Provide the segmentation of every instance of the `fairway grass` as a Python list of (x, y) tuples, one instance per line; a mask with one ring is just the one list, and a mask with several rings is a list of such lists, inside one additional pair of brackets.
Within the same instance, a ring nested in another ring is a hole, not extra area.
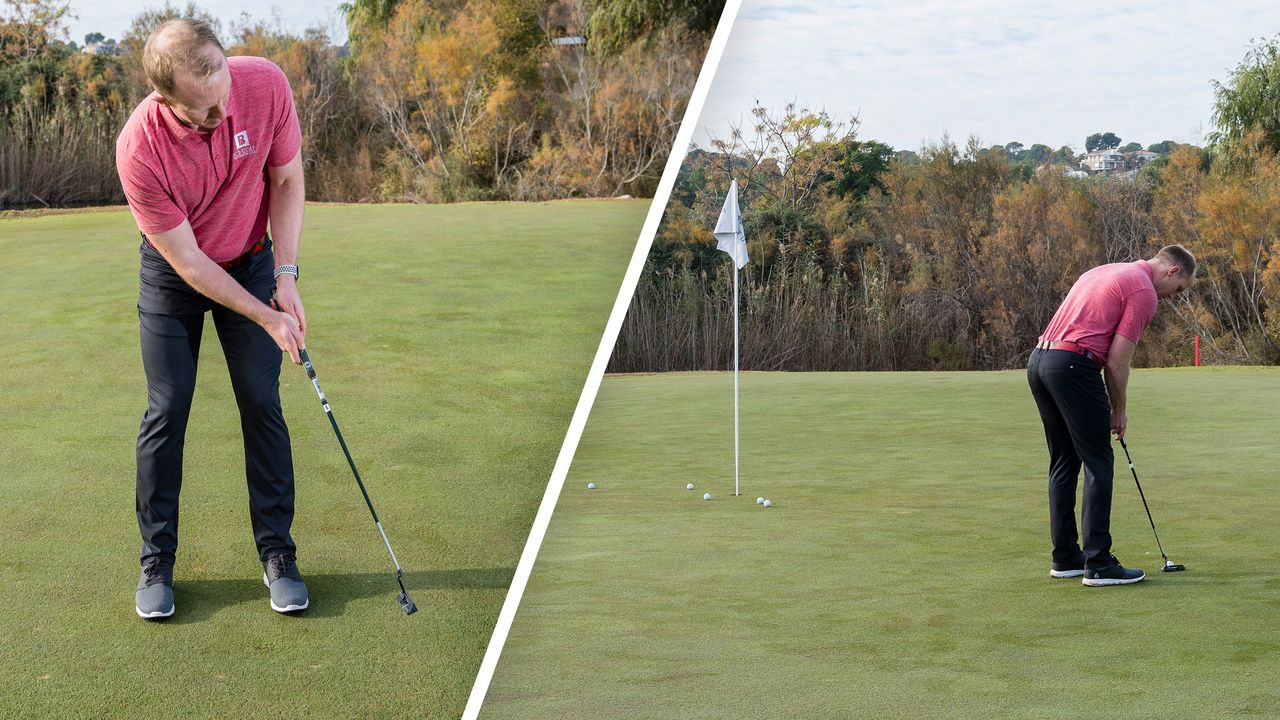
[[(1146, 583), (1100, 589), (1049, 577), (1046, 483), (1047, 450), (1024, 373), (742, 374), (742, 497), (733, 497), (732, 377), (725, 373), (608, 377), (602, 386), (481, 713), (483, 720), (562, 718), (1178, 718), (1280, 718), (1280, 576), (1276, 548), (1276, 432), (1280, 425), (1280, 368), (1136, 370), (1130, 382), (1130, 449), (1167, 552), (1189, 571), (1166, 575), (1127, 465), (1117, 462), (1112, 529), (1118, 558), (1149, 573)], [(755, 506), (759, 495), (775, 501), (770, 510)]]
[(133, 610), (139, 540), (134, 515), (134, 443), (146, 399), (136, 317), (139, 236), (127, 211), (1, 220), (0, 406), (0, 717), (371, 717), (455, 718), (460, 715), (638, 235), (648, 201), (428, 206), (309, 206), (300, 253), (301, 289), (310, 327), (307, 344), (323, 387), (402, 565), (420, 612), (408, 618), (397, 608), (393, 568), (305, 372), (285, 362), (281, 394), (293, 441), (297, 487), (297, 559), (311, 589), (311, 609), (299, 618), (272, 613), (250, 530), (238, 418), (217, 336), (207, 323), (187, 444), (173, 620), (142, 622)]

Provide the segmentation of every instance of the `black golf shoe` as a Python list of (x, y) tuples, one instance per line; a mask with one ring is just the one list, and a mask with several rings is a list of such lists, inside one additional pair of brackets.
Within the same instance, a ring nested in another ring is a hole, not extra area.
[(172, 582), (173, 563), (150, 557), (142, 566), (139, 581), (135, 595), (135, 610), (137, 615), (145, 619), (162, 619), (172, 616), (175, 609)]
[(270, 589), (270, 605), (273, 610), (282, 613), (290, 613), (301, 612), (309, 607), (308, 591), (298, 570), (295, 558), (287, 553), (270, 557), (264, 563), (264, 584)]
[(1085, 563), (1083, 555), (1079, 560), (1065, 563), (1053, 562), (1051, 566), (1050, 576), (1054, 578), (1071, 578), (1080, 577), (1085, 574)]
[(1141, 569), (1131, 568), (1127, 569), (1122, 566), (1114, 555), (1107, 556), (1111, 563), (1104, 565), (1085, 568), (1082, 585), (1095, 587), (1132, 584), (1140, 582), (1145, 579), (1145, 574)]

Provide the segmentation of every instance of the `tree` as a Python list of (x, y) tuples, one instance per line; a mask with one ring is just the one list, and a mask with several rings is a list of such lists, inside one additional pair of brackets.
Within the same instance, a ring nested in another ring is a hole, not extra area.
[[(740, 174), (740, 185), (745, 195), (757, 194), (769, 202), (796, 211), (809, 207), (810, 199), (830, 176), (828, 168), (839, 165), (839, 159), (859, 150), (855, 138), (860, 121), (855, 115), (846, 121), (835, 120), (825, 110), (813, 111), (788, 102), (779, 114), (758, 104), (752, 109), (754, 137), (746, 137), (740, 128), (734, 128), (729, 139), (713, 139), (712, 144), (727, 163), (744, 157), (748, 167)], [(727, 189), (729, 172), (722, 174)]]
[(84, 40), (85, 46), (102, 42), (105, 38), (101, 32), (93, 32), (85, 35)]
[(1048, 160), (1053, 151), (1049, 146), (1037, 143), (1022, 152), (1022, 160), (1035, 167), (1042, 165)]
[(1179, 144), (1174, 141), (1170, 140), (1165, 140), (1158, 143), (1155, 143), (1147, 147), (1148, 151), (1166, 155), (1172, 152), (1173, 148)]
[(920, 161), (919, 155), (915, 152), (910, 150), (899, 150), (894, 153), (894, 158), (895, 162), (907, 165), (917, 165)]
[(614, 54), (634, 41), (653, 38), (657, 31), (674, 23), (678, 23), (697, 33), (709, 33), (714, 27), (724, 3), (716, 0), (597, 0), (591, 4), (591, 13), (588, 27), (591, 40), (602, 52)]
[(8, 57), (24, 61), (29, 61), (40, 55), (45, 54), (52, 41), (64, 39), (66, 35), (66, 19), (75, 17), (70, 11), (70, 0), (3, 0), (8, 9), (0, 19), (0, 57)]
[(1121, 153), (1128, 153), (1140, 151), (1144, 148), (1140, 142), (1131, 142), (1118, 149)]
[(1273, 39), (1254, 43), (1225, 84), (1214, 80), (1215, 103), (1212, 116), (1216, 130), (1210, 134), (1211, 144), (1230, 147), (1239, 144), (1252, 132), (1260, 133), (1258, 144), (1274, 151), (1280, 151), (1280, 34)]
[(1073, 166), (1078, 165), (1076, 155), (1074, 151), (1070, 146), (1064, 145), (1056, 151), (1051, 152), (1047, 158), (1049, 163)]
[(987, 271), (976, 275), (982, 328), (976, 350), (989, 367), (1017, 367), (1025, 352), (1052, 317), (1056, 307), (1080, 273), (1103, 260), (1091, 234), (1096, 214), (1085, 191), (1058, 173), (1044, 173), (1023, 184), (1006, 188), (995, 197), (991, 233), (981, 242), (981, 262)]
[(1092, 152), (1117, 148), (1120, 144), (1122, 139), (1111, 132), (1106, 132), (1102, 133), (1096, 133), (1087, 137), (1085, 144), (1086, 152)]
[(830, 190), (837, 196), (861, 200), (874, 188), (884, 189), (880, 178), (895, 155), (893, 147), (874, 141), (849, 140), (844, 143), (845, 147), (844, 151), (836, 156), (835, 161), (836, 170)]

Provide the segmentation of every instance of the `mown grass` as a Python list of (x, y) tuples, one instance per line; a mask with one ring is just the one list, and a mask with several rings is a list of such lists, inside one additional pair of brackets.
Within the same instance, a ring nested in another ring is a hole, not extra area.
[[(1167, 552), (1190, 570), (1166, 575), (1128, 468), (1118, 461), (1112, 529), (1119, 558), (1149, 571), (1147, 583), (1100, 590), (1049, 577), (1045, 442), (1023, 373), (744, 374), (742, 381), (742, 497), (732, 497), (732, 380), (727, 373), (608, 377), (602, 387), (490, 689), (481, 718), (1156, 718), (1280, 717), (1280, 582), (1275, 553), (1275, 436), (1280, 424), (1280, 372), (1273, 368), (1136, 370), (1130, 385), (1130, 449)], [(769, 510), (754, 505), (760, 495), (777, 503)]]
[(0, 221), (1, 298), (0, 327), (0, 628), (0, 717), (457, 717), (461, 712), (638, 234), (647, 202), (603, 202), (434, 206), (311, 206), (301, 249), (302, 291), (310, 325), (307, 343), (321, 382), (402, 563), (420, 612), (406, 618), (395, 605), (392, 567), (304, 371), (285, 363), (282, 394), (293, 442), (297, 480), (296, 539), (313, 606), (302, 618), (282, 617), (269, 610), (250, 530), (238, 418), (215, 333), (206, 327), (197, 394), (188, 435), (174, 618), (167, 623), (144, 623), (133, 614), (138, 542), (134, 510), (134, 442), (146, 397), (137, 339), (137, 233), (127, 212), (89, 212)]

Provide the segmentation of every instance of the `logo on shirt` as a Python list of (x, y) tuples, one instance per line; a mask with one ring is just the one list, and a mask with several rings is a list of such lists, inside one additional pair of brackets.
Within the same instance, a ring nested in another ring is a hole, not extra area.
[(247, 130), (238, 132), (234, 136), (235, 150), (233, 154), (233, 159), (238, 159), (256, 152), (256, 146), (251, 144)]

